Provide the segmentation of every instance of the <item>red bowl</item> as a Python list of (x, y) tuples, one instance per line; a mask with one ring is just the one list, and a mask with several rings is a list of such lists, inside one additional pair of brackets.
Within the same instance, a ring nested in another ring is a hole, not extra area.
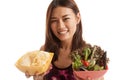
[(100, 77), (104, 76), (104, 74), (108, 71), (106, 70), (102, 70), (100, 71), (74, 71), (74, 73), (77, 77), (85, 79), (89, 78), (94, 79), (100, 78)]

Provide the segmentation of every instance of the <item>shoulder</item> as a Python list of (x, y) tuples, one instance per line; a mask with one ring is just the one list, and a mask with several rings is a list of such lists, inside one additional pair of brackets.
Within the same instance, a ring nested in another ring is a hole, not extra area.
[(45, 46), (43, 44), (40, 48), (40, 50), (44, 51), (45, 50)]

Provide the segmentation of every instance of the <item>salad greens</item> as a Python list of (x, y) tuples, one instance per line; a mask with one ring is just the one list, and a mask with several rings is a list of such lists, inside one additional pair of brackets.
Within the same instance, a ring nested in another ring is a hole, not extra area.
[(74, 51), (71, 53), (71, 57), (73, 62), (72, 61), (72, 66), (74, 70), (90, 71), (95, 71), (107, 69), (107, 67), (106, 63), (108, 62), (108, 58), (106, 56), (106, 52), (105, 51), (101, 49), (102, 48), (96, 45), (92, 46), (90, 45), (88, 45), (82, 49), (78, 49)]

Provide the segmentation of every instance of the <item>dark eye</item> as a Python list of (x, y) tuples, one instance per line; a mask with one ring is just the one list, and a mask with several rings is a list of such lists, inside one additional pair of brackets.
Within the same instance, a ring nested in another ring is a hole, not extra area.
[(66, 21), (71, 18), (64, 18), (63, 21)]
[(49, 22), (53, 23), (58, 21), (57, 20), (52, 20)]

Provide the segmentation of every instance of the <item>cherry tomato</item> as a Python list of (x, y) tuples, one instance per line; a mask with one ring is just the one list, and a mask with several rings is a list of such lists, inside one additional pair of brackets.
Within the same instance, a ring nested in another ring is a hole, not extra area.
[(89, 66), (89, 62), (84, 60), (81, 60), (84, 65), (84, 66), (88, 67)]

